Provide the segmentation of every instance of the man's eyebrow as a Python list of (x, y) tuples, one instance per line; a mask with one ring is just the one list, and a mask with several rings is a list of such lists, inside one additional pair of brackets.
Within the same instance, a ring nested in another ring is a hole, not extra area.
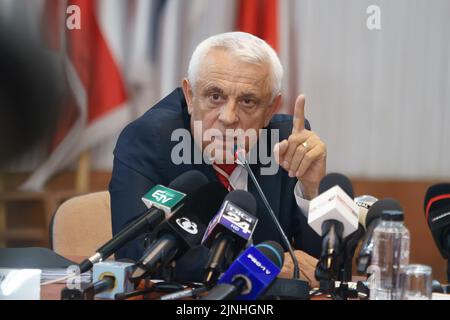
[(260, 97), (256, 94), (252, 92), (244, 92), (239, 94), (239, 98), (244, 99), (251, 99), (260, 100)]
[(218, 93), (223, 95), (224, 93), (224, 91), (220, 88), (216, 86), (212, 85), (213, 86), (208, 86), (203, 90), (205, 94), (211, 93), (215, 92), (213, 93)]

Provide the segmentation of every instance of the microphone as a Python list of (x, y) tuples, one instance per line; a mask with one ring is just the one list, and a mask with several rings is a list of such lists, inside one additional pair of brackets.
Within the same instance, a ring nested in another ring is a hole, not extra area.
[(111, 239), (98, 249), (94, 255), (80, 263), (79, 267), (81, 274), (90, 270), (95, 263), (100, 262), (108, 258), (127, 243), (131, 241), (148, 230), (151, 230), (158, 225), (164, 220), (166, 215), (170, 215), (181, 207), (186, 196), (190, 194), (202, 186), (207, 184), (208, 180), (205, 175), (200, 172), (195, 170), (191, 170), (184, 173), (170, 183), (168, 188), (158, 185), (152, 188), (143, 198), (149, 209), (129, 224)]
[(354, 255), (359, 242), (364, 236), (366, 232), (366, 218), (368, 211), (371, 207), (378, 199), (372, 196), (368, 195), (363, 195), (355, 198), (354, 200), (359, 209), (359, 220), (358, 229), (350, 235), (344, 239), (343, 245), (344, 251), (344, 257), (343, 262), (340, 269), (339, 276), (338, 280), (342, 282), (350, 282), (352, 279), (352, 264)]
[(353, 199), (353, 188), (351, 182), (346, 176), (336, 173), (332, 173), (325, 176), (322, 180), (319, 186), (319, 195), (310, 201), (310, 205), (308, 219), (308, 223), (313, 230), (322, 237), (322, 253), (316, 268), (315, 277), (321, 281), (321, 286), (326, 284), (321, 280), (334, 280), (339, 272), (341, 250), (343, 243), (343, 239), (354, 232), (358, 229), (359, 209)]
[(64, 288), (61, 293), (61, 300), (93, 300), (97, 295), (97, 298), (110, 299), (114, 299), (116, 294), (126, 293), (134, 290), (134, 284), (129, 279), (130, 273), (134, 267), (134, 263), (130, 262), (108, 261), (97, 263), (93, 266), (93, 282), (86, 287), (75, 289)]
[[(324, 228), (328, 229), (332, 228), (337, 229), (342, 229), (342, 235), (341, 239), (346, 237), (358, 229), (359, 209), (353, 199), (353, 188), (349, 179), (343, 174), (332, 173), (325, 176), (319, 184), (319, 195), (310, 201), (310, 205), (308, 217), (308, 223), (314, 231), (320, 235), (324, 235)], [(324, 226), (323, 225), (326, 220), (332, 220)]]
[(138, 262), (136, 268), (130, 277), (133, 279), (144, 278), (150, 275), (158, 269), (167, 265), (185, 253), (192, 247), (200, 243), (206, 228), (207, 223), (212, 219), (214, 213), (218, 211), (228, 191), (218, 182), (210, 182), (186, 197), (185, 205), (154, 229), (150, 240), (150, 244), (145, 251), (142, 257)]
[(364, 226), (366, 230), (366, 234), (356, 260), (357, 272), (360, 274), (367, 274), (367, 268), (370, 266), (373, 249), (373, 232), (375, 228), (379, 223), (381, 219), (382, 211), (387, 210), (396, 210), (403, 211), (403, 210), (400, 204), (397, 200), (389, 198), (379, 200), (372, 205), (369, 209), (365, 218)]
[(284, 262), (284, 250), (279, 244), (273, 241), (267, 241), (255, 246), (252, 246), (245, 250), (222, 276), (215, 287), (209, 291), (208, 295), (200, 300), (227, 300), (231, 299), (240, 300), (255, 300), (262, 294), (275, 279), (280, 272)]
[(246, 191), (240, 190), (236, 190), (231, 192), (225, 197), (224, 202), (218, 213), (209, 224), (202, 240), (202, 244), (206, 247), (211, 249), (209, 259), (206, 265), (203, 282), (208, 289), (213, 286), (222, 272), (222, 268), (227, 268), (236, 257), (236, 255), (244, 249), (252, 235), (256, 227), (258, 220), (255, 216), (256, 212), (256, 201), (252, 194)]
[[(130, 275), (134, 268), (135, 263), (114, 261), (104, 261), (94, 265), (93, 270), (93, 278), (94, 286), (103, 286), (102, 290), (97, 290), (96, 297), (104, 299), (114, 299), (117, 293), (118, 294), (129, 292), (135, 289), (134, 283), (130, 281)], [(113, 279), (112, 283), (108, 280)]]
[(323, 177), (319, 185), (319, 195), (337, 185), (350, 197), (353, 198), (354, 196), (354, 192), (352, 183), (349, 178), (342, 174), (338, 173), (330, 173)]
[(237, 162), (243, 165), (248, 174), (251, 178), (269, 214), (269, 215), (282, 238), (283, 243), (288, 250), (290, 256), (293, 263), (293, 279), (283, 279), (281, 278), (276, 280), (266, 294), (272, 297), (292, 299), (309, 299), (309, 283), (306, 281), (300, 280), (300, 273), (299, 264), (290, 241), (288, 239), (273, 211), (256, 178), (251, 169), (247, 158), (245, 149), (241, 148), (236, 148), (235, 155)]
[(375, 197), (370, 195), (360, 195), (362, 196), (355, 197), (354, 201), (359, 208), (359, 224), (365, 229), (363, 230), (367, 230), (366, 220), (366, 216), (367, 216), (369, 210), (374, 203), (378, 201), (379, 200)]
[[(450, 253), (450, 183), (443, 183), (431, 186), (427, 191), (424, 200), (424, 206), (425, 216), (435, 242), (443, 258), (448, 260)], [(450, 264), (448, 261), (447, 274), (448, 281), (450, 282)]]
[(110, 276), (105, 276), (102, 280), (95, 283), (88, 283), (90, 284), (81, 283), (80, 288), (71, 288), (65, 287), (61, 292), (61, 300), (94, 300), (96, 294), (111, 289), (114, 285), (114, 278)]

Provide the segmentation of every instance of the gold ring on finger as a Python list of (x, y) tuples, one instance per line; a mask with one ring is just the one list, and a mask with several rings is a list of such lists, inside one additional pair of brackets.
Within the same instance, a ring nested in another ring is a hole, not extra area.
[(306, 141), (302, 143), (302, 146), (306, 149), (308, 149), (308, 145)]

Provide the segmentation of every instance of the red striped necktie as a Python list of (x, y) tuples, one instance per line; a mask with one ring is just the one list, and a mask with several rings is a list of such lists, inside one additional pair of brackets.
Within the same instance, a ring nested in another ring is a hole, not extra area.
[(236, 163), (230, 164), (219, 164), (213, 163), (212, 165), (214, 169), (216, 175), (218, 179), (225, 187), (228, 191), (232, 191), (233, 189), (231, 185), (229, 180), (230, 176), (235, 169), (236, 169), (237, 165)]

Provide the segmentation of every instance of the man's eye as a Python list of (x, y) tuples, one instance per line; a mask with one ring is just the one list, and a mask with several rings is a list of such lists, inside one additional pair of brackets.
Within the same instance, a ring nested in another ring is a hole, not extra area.
[(222, 102), (223, 101), (223, 97), (218, 93), (214, 93), (209, 96), (210, 101), (214, 103)]
[(252, 107), (256, 105), (255, 101), (251, 99), (243, 99), (241, 103), (242, 103), (243, 106), (248, 108)]

